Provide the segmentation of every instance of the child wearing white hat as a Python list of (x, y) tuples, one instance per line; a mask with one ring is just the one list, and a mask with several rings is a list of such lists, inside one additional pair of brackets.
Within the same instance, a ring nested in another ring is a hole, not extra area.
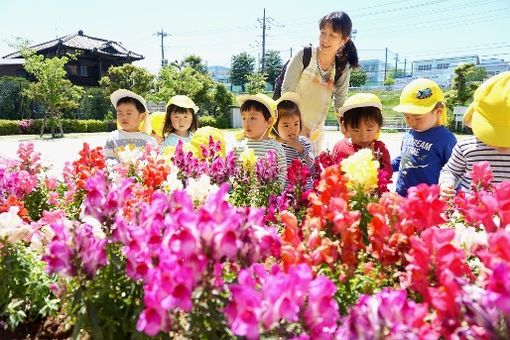
[[(120, 89), (113, 92), (110, 97), (112, 104), (116, 109), (118, 129), (112, 132), (109, 136), (104, 147), (104, 151), (106, 158), (111, 159), (117, 158), (116, 153), (118, 149), (132, 144), (136, 147), (144, 147), (146, 144), (157, 145), (156, 139), (149, 135), (151, 130), (145, 99), (134, 92), (124, 89)], [(138, 131), (143, 120), (145, 127), (149, 134)]]
[(200, 108), (188, 97), (184, 95), (176, 95), (169, 100), (166, 106), (166, 114), (163, 129), (163, 134), (164, 140), (161, 146), (162, 148), (170, 146), (176, 146), (181, 139), (185, 143), (190, 142), (194, 132), (198, 128), (198, 124), (196, 114)]

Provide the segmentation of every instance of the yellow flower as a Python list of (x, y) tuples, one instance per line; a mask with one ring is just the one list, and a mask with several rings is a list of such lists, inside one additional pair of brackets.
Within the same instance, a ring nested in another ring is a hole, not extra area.
[(224, 158), (226, 154), (226, 143), (225, 138), (222, 131), (214, 127), (206, 126), (196, 130), (191, 139), (190, 144), (191, 144), (190, 148), (194, 155), (200, 159), (203, 158), (201, 146), (204, 145), (207, 149), (209, 145), (209, 137), (212, 136), (214, 142), (220, 142), (221, 149), (220, 152), (221, 156)]
[(257, 159), (253, 149), (247, 149), (241, 153), (240, 156), (241, 163), (244, 170), (248, 172), (252, 172), (255, 166)]
[(359, 188), (364, 192), (368, 193), (377, 188), (378, 184), (378, 176), (379, 162), (373, 159), (373, 154), (371, 149), (363, 149), (343, 160), (342, 159), (341, 166), (342, 170), (349, 179), (348, 185), (350, 188), (355, 190)]

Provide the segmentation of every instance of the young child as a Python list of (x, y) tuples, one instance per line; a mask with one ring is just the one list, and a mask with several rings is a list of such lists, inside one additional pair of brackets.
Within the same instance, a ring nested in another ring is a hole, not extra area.
[[(277, 109), (277, 120), (273, 129), (277, 136), (277, 141), (281, 143), (285, 152), (287, 167), (288, 170), (294, 159), (298, 159), (309, 168), (311, 173), (314, 162), (314, 158), (310, 141), (305, 137), (300, 135), (301, 127), (300, 96), (294, 92), (286, 92), (275, 102)], [(306, 188), (311, 190), (312, 186), (312, 176), (307, 179)]]
[(279, 182), (284, 185), (286, 180), (287, 170), (285, 152), (281, 144), (269, 137), (269, 133), (276, 120), (275, 102), (267, 96), (261, 93), (254, 95), (246, 95), (238, 97), (242, 119), (242, 124), (243, 130), (240, 136), (240, 140), (234, 144), (236, 159), (240, 162), (240, 155), (248, 149), (252, 149), (256, 157), (266, 157), (269, 150), (274, 150), (277, 156), (278, 168), (279, 172), (278, 177)]
[(106, 142), (104, 149), (106, 158), (111, 159), (116, 159), (116, 151), (118, 147), (124, 147), (131, 144), (137, 147), (142, 147), (148, 144), (157, 145), (156, 140), (148, 134), (139, 131), (140, 123), (145, 120), (145, 124), (150, 130), (150, 122), (147, 121), (148, 114), (146, 104), (144, 98), (126, 89), (120, 89), (113, 92), (110, 97), (112, 104), (116, 109), (118, 130), (111, 132)]
[(161, 148), (172, 146), (176, 146), (181, 139), (185, 143), (190, 142), (193, 132), (197, 130), (198, 125), (196, 115), (198, 108), (190, 98), (184, 95), (176, 95), (170, 99), (166, 106), (166, 115), (163, 130), (164, 141), (161, 145)]
[(398, 172), (396, 191), (403, 196), (407, 196), (407, 189), (421, 183), (437, 185), (441, 168), (447, 163), (457, 139), (444, 125), (446, 120), (446, 108), (444, 102), (444, 95), (438, 84), (428, 79), (420, 78), (412, 81), (403, 90), (400, 97), (400, 104), (394, 108), (395, 111), (403, 113), (406, 123), (410, 129), (404, 136), (401, 146), (401, 154), (392, 161), (393, 170)]
[(348, 137), (338, 142), (333, 149), (333, 156), (335, 160), (339, 161), (353, 154), (357, 151), (364, 148), (369, 148), (373, 150), (374, 158), (379, 161), (381, 169), (384, 169), (387, 173), (387, 178), (391, 179), (393, 172), (390, 155), (384, 143), (378, 139), (381, 129), (383, 123), (382, 106), (381, 102), (376, 95), (368, 93), (358, 93), (348, 98), (339, 111), (339, 117), (344, 133)]
[(468, 138), (457, 143), (448, 162), (443, 168), (440, 174), (439, 183), (443, 195), (448, 197), (454, 194), (459, 184), (466, 191), (470, 191), (471, 181), (470, 173), (475, 163), (482, 161), (489, 161), (494, 178), (492, 182), (497, 183), (510, 180), (510, 72), (504, 72), (487, 80), (475, 91), (473, 103), (469, 107), (464, 116), (464, 125), (471, 126), (474, 136)]

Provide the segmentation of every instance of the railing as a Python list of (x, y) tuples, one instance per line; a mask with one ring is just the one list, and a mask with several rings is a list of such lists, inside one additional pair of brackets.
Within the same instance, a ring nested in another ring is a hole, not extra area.
[(408, 128), (403, 117), (385, 117), (383, 123), (382, 130), (391, 130), (402, 131), (406, 131), (409, 129)]

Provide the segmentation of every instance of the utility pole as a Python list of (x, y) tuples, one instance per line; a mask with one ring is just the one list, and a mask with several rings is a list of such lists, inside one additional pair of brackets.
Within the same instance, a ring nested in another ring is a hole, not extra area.
[(166, 61), (164, 57), (164, 38), (171, 35), (163, 31), (163, 29), (160, 29), (162, 30), (153, 34), (156, 36), (160, 36), (161, 38), (161, 65), (163, 68), (166, 64)]
[(386, 46), (385, 51), (385, 56), (384, 73), (384, 81), (386, 81), (387, 73), (387, 69), (388, 53), (388, 49)]
[(406, 77), (406, 64), (407, 60), (405, 57), (404, 62), (404, 77)]
[(395, 74), (397, 73), (398, 67), (398, 53), (396, 53), (395, 58)]
[(264, 7), (263, 12), (263, 18), (258, 20), (261, 25), (262, 29), (262, 53), (260, 69), (263, 73), (265, 69), (265, 62), (266, 40), (266, 31), (270, 30), (272, 25), (274, 25), (274, 21), (271, 17), (266, 17), (266, 12)]
[(290, 57), (291, 59), (293, 55), (293, 51), (291, 46), (290, 51)]

